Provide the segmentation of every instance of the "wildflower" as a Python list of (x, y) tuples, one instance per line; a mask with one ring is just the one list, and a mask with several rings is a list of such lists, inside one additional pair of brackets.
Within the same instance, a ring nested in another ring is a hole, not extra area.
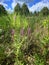
[(31, 34), (31, 28), (29, 26), (27, 32), (28, 36), (32, 35)]
[(15, 32), (13, 28), (11, 31), (11, 35), (14, 35)]
[(20, 31), (20, 33), (23, 37), (24, 33), (24, 29), (23, 27)]

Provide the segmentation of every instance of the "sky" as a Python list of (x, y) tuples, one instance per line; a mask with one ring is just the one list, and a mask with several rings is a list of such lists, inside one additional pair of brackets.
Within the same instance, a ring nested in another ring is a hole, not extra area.
[(28, 8), (30, 11), (31, 12), (38, 11), (36, 12), (40, 11), (43, 7), (48, 7), (49, 9), (49, 0), (0, 0), (0, 4), (2, 4), (5, 8), (7, 11), (12, 12), (13, 12), (14, 8), (15, 7), (17, 3), (19, 3), (21, 7), (23, 4), (24, 3), (26, 3), (28, 7)]

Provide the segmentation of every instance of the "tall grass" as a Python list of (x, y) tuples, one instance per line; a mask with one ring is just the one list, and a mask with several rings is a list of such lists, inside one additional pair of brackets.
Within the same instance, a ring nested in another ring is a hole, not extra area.
[(11, 65), (9, 64), (14, 65), (34, 65), (32, 64), (37, 65), (44, 65), (48, 62), (46, 60), (49, 49), (48, 44), (49, 46), (49, 16), (48, 16), (44, 19), (45, 18), (38, 16), (40, 17), (33, 17), (29, 18), (31, 17), (28, 18), (24, 16), (22, 16), (18, 14), (19, 15), (13, 14), (9, 14), (11, 15), (5, 16), (0, 17), (0, 50), (1, 48), (0, 53), (0, 65), (4, 65), (2, 64), (7, 65)]

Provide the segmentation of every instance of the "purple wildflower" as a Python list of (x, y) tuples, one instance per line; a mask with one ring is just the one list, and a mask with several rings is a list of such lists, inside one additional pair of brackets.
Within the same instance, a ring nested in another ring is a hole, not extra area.
[(28, 36), (32, 35), (31, 34), (31, 28), (29, 26), (27, 32)]
[(15, 31), (13, 28), (11, 31), (12, 36), (13, 34), (14, 36)]
[(23, 27), (20, 31), (20, 33), (23, 37), (24, 33), (24, 29)]

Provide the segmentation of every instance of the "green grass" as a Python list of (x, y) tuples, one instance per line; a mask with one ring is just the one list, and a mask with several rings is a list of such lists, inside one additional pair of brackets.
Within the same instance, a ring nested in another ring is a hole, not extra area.
[[(49, 42), (49, 16), (46, 16), (45, 19), (42, 15), (42, 17), (40, 16), (36, 17), (38, 16), (33, 17), (35, 16), (30, 17), (22, 16), (18, 14), (16, 17), (16, 14), (9, 14), (8, 16), (4, 16), (0, 17), (0, 65), (11, 65), (9, 64), (13, 65), (11, 64), (16, 65), (46, 65), (44, 64), (48, 65), (47, 64), (46, 58), (48, 61), (49, 57), (48, 54), (49, 52), (49, 46), (48, 48)], [(14, 29), (14, 33), (13, 31)], [(47, 57), (48, 56), (48, 59)]]

